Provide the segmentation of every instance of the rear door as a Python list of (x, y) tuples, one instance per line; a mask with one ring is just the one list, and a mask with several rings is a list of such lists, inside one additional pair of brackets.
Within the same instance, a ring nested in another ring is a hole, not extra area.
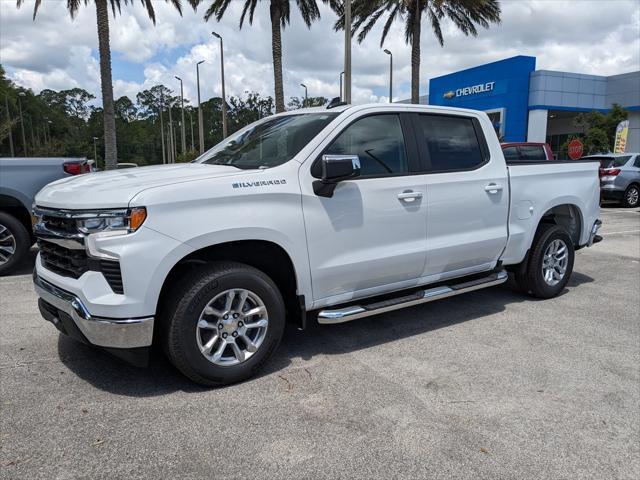
[(490, 158), (487, 144), (478, 118), (471, 116), (428, 113), (413, 115), (419, 153), (424, 167), (429, 173), (425, 177), (427, 193), (427, 248), (424, 274), (431, 281), (485, 271), (494, 267), (506, 244), (509, 197), (507, 170), (503, 160)]

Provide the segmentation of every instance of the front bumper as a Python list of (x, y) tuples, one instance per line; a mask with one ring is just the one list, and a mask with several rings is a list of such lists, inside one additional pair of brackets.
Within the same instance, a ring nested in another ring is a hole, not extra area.
[(67, 323), (71, 321), (78, 331), (90, 344), (110, 349), (132, 349), (151, 346), (153, 336), (154, 317), (117, 319), (92, 316), (79, 298), (71, 293), (61, 289), (43, 279), (34, 272), (33, 280), (36, 292), (44, 302), (54, 308), (45, 308), (42, 315), (62, 331), (73, 337), (78, 337), (68, 330), (76, 330), (62, 327), (59, 323)]

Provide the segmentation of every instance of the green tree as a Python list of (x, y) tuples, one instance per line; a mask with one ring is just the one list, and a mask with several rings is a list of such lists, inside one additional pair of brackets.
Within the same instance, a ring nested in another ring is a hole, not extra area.
[[(112, 78), (109, 30), (109, 6), (114, 14), (121, 11), (121, 6), (132, 4), (135, 0), (94, 0), (96, 11), (100, 65), (101, 83), (104, 123), (104, 141), (106, 170), (116, 168), (117, 160), (117, 147), (114, 102)], [(72, 18), (76, 15), (80, 7), (93, 2), (90, 0), (67, 0), (67, 8)], [(155, 13), (152, 0), (140, 0), (154, 24), (155, 24)], [(181, 0), (164, 0), (175, 6), (179, 14), (182, 15)], [(34, 21), (43, 0), (35, 0), (33, 17)], [(186, 0), (195, 9), (200, 0)], [(23, 4), (25, 0), (16, 0), (18, 9)]]
[[(291, 0), (271, 0), (269, 5), (272, 39), (272, 53), (274, 74), (275, 100), (276, 114), (285, 110), (284, 100), (282, 70), (282, 49), (281, 32), (290, 22)], [(316, 0), (294, 0), (307, 27), (311, 26), (312, 22), (320, 18), (320, 14)], [(213, 15), (218, 22), (222, 19), (232, 0), (213, 0), (205, 15), (205, 20), (209, 20)], [(249, 16), (249, 24), (253, 24), (255, 9), (259, 0), (245, 0), (239, 24), (241, 29), (248, 13)], [(321, 0), (325, 3), (333, 4), (336, 0)]]
[(290, 97), (288, 104), (287, 103), (288, 110), (294, 110), (302, 108), (313, 107), (319, 107), (323, 106), (327, 104), (329, 100), (326, 97), (321, 96), (317, 97), (307, 97), (306, 102), (304, 97)]
[(606, 153), (611, 151), (614, 145), (617, 125), (628, 117), (628, 112), (618, 104), (614, 103), (610, 111), (603, 113), (596, 111), (578, 114), (574, 120), (574, 126), (582, 130), (582, 136), (574, 136), (569, 138), (566, 143), (561, 146), (561, 152), (567, 152), (568, 144), (573, 138), (579, 138), (583, 142), (585, 154)]
[[(380, 44), (382, 46), (395, 19), (401, 19), (404, 24), (405, 43), (411, 44), (411, 101), (415, 104), (419, 103), (419, 73), (421, 58), (421, 48), (420, 44), (422, 23), (423, 16), (427, 19), (433, 32), (441, 46), (444, 44), (442, 22), (446, 17), (465, 35), (477, 36), (477, 25), (488, 29), (491, 23), (500, 23), (501, 10), (498, 0), (353, 0), (352, 7), (352, 30), (354, 35), (358, 32), (357, 39), (360, 44), (380, 18), (386, 14), (386, 19), (383, 28)], [(344, 29), (344, 14), (342, 6), (338, 12), (341, 16), (335, 25), (336, 30)]]
[(128, 123), (132, 122), (137, 118), (138, 112), (136, 105), (126, 96), (122, 96), (116, 100), (114, 106), (116, 118)]

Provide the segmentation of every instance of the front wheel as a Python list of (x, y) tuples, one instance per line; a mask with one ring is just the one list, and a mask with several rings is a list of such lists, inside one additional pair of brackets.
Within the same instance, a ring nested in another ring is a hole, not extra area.
[(285, 308), (280, 292), (272, 280), (262, 272), (250, 266), (233, 262), (216, 262), (196, 270), (180, 280), (181, 287), (174, 290), (167, 302), (165, 316), (165, 349), (171, 362), (184, 374), (195, 382), (205, 385), (221, 385), (237, 382), (255, 375), (274, 353), (283, 335), (285, 323)]
[(537, 231), (530, 252), (525, 271), (515, 276), (519, 289), (536, 297), (545, 299), (557, 296), (565, 287), (572, 272), (574, 261), (574, 246), (571, 238), (563, 227), (552, 224), (542, 224)]

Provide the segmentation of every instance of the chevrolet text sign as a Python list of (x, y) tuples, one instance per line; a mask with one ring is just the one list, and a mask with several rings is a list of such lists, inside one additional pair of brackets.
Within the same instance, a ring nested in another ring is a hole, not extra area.
[(461, 97), (481, 93), (493, 91), (495, 82), (487, 82), (487, 83), (466, 87), (456, 89), (455, 93), (451, 91), (446, 92), (443, 96), (444, 98), (449, 99), (456, 97)]

